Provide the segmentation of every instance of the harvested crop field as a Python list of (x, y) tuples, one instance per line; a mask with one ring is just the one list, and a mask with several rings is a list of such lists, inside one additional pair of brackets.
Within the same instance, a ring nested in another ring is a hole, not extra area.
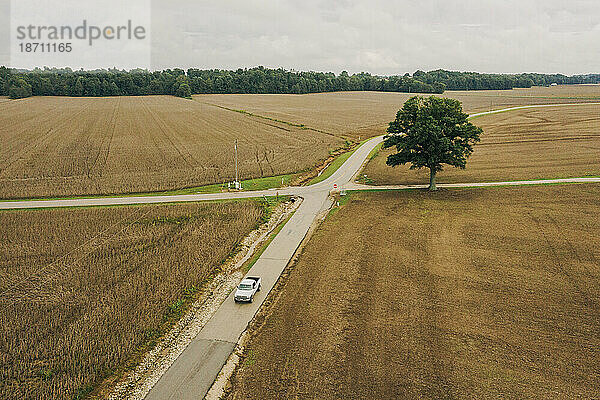
[(240, 368), (234, 376), (232, 399), (474, 399), (549, 399), (598, 398), (600, 394), (600, 253), (597, 211), (600, 206), (600, 185), (567, 185), (555, 186), (455, 190), (432, 193), (421, 191), (353, 193), (349, 202), (327, 219), (314, 235), (251, 336)]
[[(356, 140), (384, 134), (388, 123), (393, 120), (397, 112), (406, 100), (415, 94), (376, 92), (338, 92), (300, 95), (198, 95), (193, 98), (199, 102), (223, 106), (231, 109), (240, 110), (298, 124), (303, 124), (339, 136)], [(530, 104), (545, 104), (600, 101), (600, 86), (559, 86), (561, 87), (520, 89), (501, 91), (478, 91), (458, 92), (448, 91), (442, 96), (459, 99), (463, 103), (465, 111), (470, 113)], [(562, 97), (575, 97), (574, 93), (582, 93), (575, 99)], [(565, 91), (571, 95), (564, 96)]]
[(600, 100), (600, 85), (594, 84), (585, 84), (581, 85), (562, 85), (546, 87), (518, 88), (511, 90), (470, 91), (456, 91), (446, 92), (468, 96), (473, 93), (478, 97), (484, 94), (491, 96), (498, 97), (502, 96), (517, 97), (547, 98), (578, 99), (593, 99)]
[[(475, 150), (468, 162), (465, 170), (448, 167), (438, 174), (438, 181), (442, 183), (495, 181), (592, 176), (600, 176), (600, 105), (579, 105), (519, 110), (477, 117), (471, 121), (485, 130), (481, 142), (475, 146)], [(410, 170), (408, 165), (392, 168), (386, 165), (386, 158), (396, 149), (388, 149), (382, 151), (368, 163), (363, 173), (368, 177), (367, 183), (378, 184), (428, 184), (428, 170)]]
[(0, 399), (72, 399), (84, 395), (104, 376), (125, 367), (124, 363), (163, 333), (182, 311), (185, 299), (193, 299), (197, 291), (217, 272), (219, 267), (236, 249), (241, 240), (266, 218), (266, 208), (256, 200), (236, 202), (96, 208), (0, 211)]
[(254, 117), (193, 101), (167, 96), (142, 97), (82, 98), (38, 97), (0, 103), (0, 198), (21, 198), (162, 191), (230, 181), (235, 178), (234, 141), (239, 139), (239, 162), (240, 178), (245, 179), (299, 172), (314, 166), (329, 156), (329, 151), (345, 146), (339, 138), (312, 130)]

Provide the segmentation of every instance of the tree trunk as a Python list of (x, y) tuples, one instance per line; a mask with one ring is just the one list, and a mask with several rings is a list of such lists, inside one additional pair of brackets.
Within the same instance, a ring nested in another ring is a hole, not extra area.
[(433, 168), (430, 168), (430, 179), (429, 190), (431, 191), (435, 191), (437, 190), (436, 181), (436, 175), (437, 171)]

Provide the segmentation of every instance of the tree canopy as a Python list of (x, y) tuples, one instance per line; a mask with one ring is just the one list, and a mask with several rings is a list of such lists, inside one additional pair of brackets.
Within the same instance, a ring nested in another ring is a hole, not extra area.
[(397, 112), (396, 119), (389, 124), (384, 142), (384, 148), (396, 147), (397, 153), (389, 155), (386, 162), (390, 167), (410, 163), (410, 169), (428, 168), (430, 172), (430, 190), (436, 190), (436, 184), (435, 180), (437, 172), (442, 171), (444, 164), (465, 169), (468, 156), (472, 154), (474, 144), (478, 142), (483, 131), (468, 121), (468, 114), (463, 112), (461, 103), (457, 100), (447, 98), (415, 96), (406, 101), (402, 109)]
[(24, 98), (32, 96), (32, 86), (23, 79), (18, 79), (9, 87), (8, 94), (10, 98), (15, 99)]
[(31, 96), (87, 96), (154, 95), (158, 94), (188, 97), (192, 94), (227, 93), (254, 93), (297, 94), (342, 91), (374, 91), (441, 94), (446, 90), (472, 90), (526, 88), (535, 85), (591, 83), (600, 83), (600, 75), (582, 75), (576, 76), (531, 74), (505, 75), (484, 74), (438, 70), (428, 72), (418, 71), (412, 75), (377, 76), (363, 72), (351, 75), (344, 71), (339, 75), (329, 72), (302, 72), (260, 67), (232, 70), (169, 69), (161, 71), (133, 70), (127, 71), (114, 69), (89, 71), (74, 71), (68, 68), (37, 68), (31, 71), (15, 70), (0, 66), (0, 95), (11, 95), (11, 87), (18, 87), (12, 93), (21, 96), (29, 92), (21, 80), (31, 86)]

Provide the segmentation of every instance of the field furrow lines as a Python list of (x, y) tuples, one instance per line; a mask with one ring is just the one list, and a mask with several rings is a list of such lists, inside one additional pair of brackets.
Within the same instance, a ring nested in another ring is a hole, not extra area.
[(141, 102), (145, 109), (157, 126), (165, 139), (169, 142), (171, 146), (179, 155), (184, 162), (189, 166), (193, 166), (189, 152), (185, 155), (178, 145), (175, 143), (176, 139), (171, 136), (168, 132), (168, 128), (163, 121), (158, 118), (155, 113), (152, 112), (144, 100), (142, 98)]
[[(328, 156), (329, 152), (342, 146), (343, 141), (314, 131), (292, 127), (282, 123), (265, 121), (198, 102), (163, 96), (96, 98), (33, 98), (17, 102), (9, 102), (12, 116), (0, 113), (0, 122), (4, 120), (11, 124), (10, 130), (0, 123), (0, 138), (7, 138), (6, 145), (0, 150), (0, 176), (0, 198), (42, 197), (163, 191), (225, 182), (234, 178), (233, 142), (239, 140), (239, 173), (241, 179), (293, 173), (313, 167)], [(12, 128), (26, 133), (22, 135), (15, 134)], [(282, 162), (292, 157), (293, 163)]]

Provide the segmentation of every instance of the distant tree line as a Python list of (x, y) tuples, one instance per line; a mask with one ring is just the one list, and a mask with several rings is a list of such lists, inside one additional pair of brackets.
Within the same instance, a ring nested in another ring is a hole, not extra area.
[(565, 84), (600, 83), (600, 74), (569, 76), (562, 75), (526, 74), (509, 75), (503, 74), (485, 74), (439, 70), (427, 72), (419, 71), (401, 76), (375, 76), (365, 72), (351, 75), (344, 71), (340, 74), (316, 72), (301, 72), (259, 67), (248, 69), (229, 70), (169, 69), (161, 71), (134, 70), (128, 71), (114, 69), (90, 71), (73, 71), (69, 68), (61, 69), (37, 68), (31, 71), (13, 70), (0, 66), (0, 95), (18, 98), (33, 96), (85, 96), (89, 97), (104, 96), (172, 95), (180, 97), (189, 97), (193, 94), (228, 93), (245, 93), (299, 94), (341, 91), (373, 91), (440, 94), (447, 90), (482, 90), (524, 88), (548, 85), (552, 83)]
[(433, 84), (435, 83), (444, 85), (445, 90), (506, 90), (516, 88), (529, 88), (533, 86), (548, 86), (554, 83), (561, 85), (584, 84), (596, 84), (600, 83), (600, 74), (594, 74), (567, 76), (562, 74), (541, 74), (533, 73), (511, 74), (484, 74), (472, 72), (460, 72), (441, 70), (435, 70), (430, 72), (416, 71), (411, 77), (427, 84)]

